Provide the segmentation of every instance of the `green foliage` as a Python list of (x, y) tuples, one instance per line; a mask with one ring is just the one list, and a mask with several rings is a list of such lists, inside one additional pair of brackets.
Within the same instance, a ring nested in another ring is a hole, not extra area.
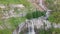
[(30, 6), (30, 3), (26, 0), (0, 0), (0, 4), (22, 4), (26, 6)]
[(33, 18), (32, 13), (27, 13), (26, 18), (28, 19), (32, 19)]
[[(47, 3), (48, 1), (48, 3), (47, 7), (52, 10), (52, 12), (49, 18), (48, 17), (49, 21), (56, 23), (60, 23), (60, 0), (46, 0)], [(51, 3), (49, 2), (51, 1)]]
[(51, 28), (47, 30), (41, 29), (39, 30), (39, 34), (60, 34), (60, 29), (58, 28)]
[(11, 24), (12, 28), (15, 27), (17, 27), (21, 22), (25, 21), (25, 18), (23, 16), (22, 18), (18, 17), (17, 18), (11, 17), (13, 18), (10, 18), (6, 21)]
[(2, 22), (4, 21), (0, 20), (0, 25), (4, 23)]
[(43, 16), (45, 16), (45, 12), (37, 11), (31, 13), (27, 13), (26, 18), (28, 19), (37, 18)]
[(59, 12), (57, 11), (53, 12), (52, 13), (48, 19), (49, 19), (49, 21), (56, 23), (60, 23), (60, 10)]
[[(12, 17), (6, 20), (5, 21), (6, 25), (9, 24), (8, 26), (12, 26), (11, 27), (10, 29), (6, 28), (5, 28), (2, 30), (0, 30), (0, 34), (12, 34), (12, 32), (18, 25), (24, 21), (25, 21), (25, 18), (23, 16), (22, 18), (18, 17)], [(4, 21), (0, 21), (0, 24), (5, 24), (1, 22), (3, 22)], [(7, 26), (3, 26), (6, 27), (7, 27)]]
[[(4, 21), (0, 20), (0, 26), (4, 25), (4, 26), (2, 30), (0, 28), (0, 34), (12, 34), (13, 30), (16, 29), (17, 26), (24, 21), (25, 21), (25, 17), (12, 17), (7, 19), (3, 22)], [(12, 28), (5, 28), (9, 26), (10, 27)], [(9, 25), (7, 26), (5, 25)], [(4, 23), (5, 23), (6, 24), (4, 24)]]
[(56, 34), (60, 34), (60, 28), (57, 28), (53, 29), (53, 32)]
[(22, 4), (28, 7), (31, 5), (28, 1), (29, 0), (19, 0), (20, 2), (20, 4)]
[(46, 2), (52, 4), (54, 0), (46, 0)]
[(40, 31), (39, 29), (39, 34), (51, 34), (52, 32), (52, 30), (51, 29), (47, 30), (41, 29)]
[(8, 29), (3, 29), (5, 30), (0, 30), (0, 34), (12, 34), (12, 31)]

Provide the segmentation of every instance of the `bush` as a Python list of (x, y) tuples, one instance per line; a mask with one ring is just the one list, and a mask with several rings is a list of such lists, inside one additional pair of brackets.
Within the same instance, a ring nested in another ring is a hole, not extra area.
[(1, 30), (0, 28), (0, 34), (12, 34), (12, 31), (9, 29), (5, 29)]
[(41, 29), (40, 31), (39, 29), (39, 34), (51, 34), (52, 32), (52, 30), (51, 29), (47, 30)]
[(47, 3), (48, 1), (48, 5), (47, 5), (49, 9), (53, 10), (52, 11), (52, 12), (49, 18), (47, 19), (51, 22), (58, 23), (60, 23), (60, 0), (46, 0)]
[(60, 23), (60, 12), (59, 11), (55, 11), (54, 13), (53, 11), (48, 19), (50, 21), (56, 23)]
[(45, 12), (37, 11), (31, 13), (27, 13), (26, 18), (28, 19), (37, 18), (43, 16), (45, 16)]

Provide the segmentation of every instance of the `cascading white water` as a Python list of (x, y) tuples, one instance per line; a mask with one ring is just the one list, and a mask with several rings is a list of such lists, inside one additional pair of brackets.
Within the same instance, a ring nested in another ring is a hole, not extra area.
[(46, 15), (46, 19), (49, 17), (50, 13), (51, 10), (47, 10)]
[(28, 32), (29, 30), (28, 34), (35, 34), (34, 27), (34, 25), (32, 21), (31, 20), (31, 25), (28, 25)]
[(32, 21), (31, 20), (32, 26), (32, 33), (30, 34), (35, 34), (34, 27), (34, 25)]
[[(47, 11), (46, 14), (46, 20), (48, 18), (51, 10), (50, 10), (45, 6), (43, 4), (43, 0), (40, 0), (40, 3), (39, 4), (42, 8), (43, 9), (46, 11)], [(34, 25), (32, 21), (31, 22), (31, 26), (29, 26), (28, 31), (29, 29), (29, 33), (27, 34), (35, 34), (34, 27)]]

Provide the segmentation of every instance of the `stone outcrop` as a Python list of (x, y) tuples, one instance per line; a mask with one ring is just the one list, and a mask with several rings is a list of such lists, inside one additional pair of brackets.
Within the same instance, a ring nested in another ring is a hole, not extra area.
[[(44, 7), (43, 9), (39, 4), (41, 4), (41, 1), (40, 3), (41, 0), (27, 0), (30, 2), (35, 6), (37, 10), (44, 11)], [(45, 4), (45, 0), (42, 0), (42, 3), (44, 6)]]

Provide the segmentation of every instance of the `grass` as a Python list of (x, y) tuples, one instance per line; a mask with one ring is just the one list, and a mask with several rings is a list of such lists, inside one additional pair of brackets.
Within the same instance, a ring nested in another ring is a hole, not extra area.
[[(5, 25), (9, 24), (7, 25), (12, 27), (10, 28), (9, 28), (6, 26), (3, 27), (7, 27), (1, 30), (0, 28), (0, 34), (12, 34), (13, 30), (16, 29), (17, 26), (21, 23), (25, 21), (25, 17), (12, 17), (10, 18), (4, 21), (6, 22), (3, 23), (7, 23)], [(0, 23), (1, 24), (3, 24), (1, 20)]]
[[(8, 19), (2, 20), (0, 19), (0, 25), (5, 25), (4, 27), (5, 27), (3, 30), (0, 29), (0, 34), (12, 34), (12, 32), (14, 29), (16, 29), (17, 26), (21, 23), (24, 22), (26, 18), (25, 17), (12, 17)], [(3, 13), (5, 13), (6, 11), (8, 12), (10, 10), (9, 4), (23, 4), (25, 6), (25, 9), (21, 11), (24, 11), (24, 10), (27, 12), (32, 8), (31, 5), (27, 0), (0, 0), (0, 4), (4, 4), (4, 5), (7, 5), (7, 8), (5, 10), (4, 9), (2, 14), (2, 9), (0, 8), (0, 18), (2, 17)], [(16, 13), (20, 13), (20, 11), (16, 11)], [(8, 26), (12, 28), (8, 28)], [(4, 24), (5, 22), (6, 24)], [(29, 9), (28, 8), (29, 8)], [(25, 9), (26, 9), (26, 10)], [(7, 26), (6, 25), (7, 25)]]
[(50, 10), (52, 10), (51, 14), (48, 19), (49, 19), (50, 22), (56, 23), (60, 23), (60, 0), (47, 0), (45, 1), (49, 4), (47, 5)]
[(7, 19), (7, 22), (10, 23), (13, 29), (17, 27), (20, 23), (25, 21), (25, 18), (23, 17), (19, 18), (21, 17), (17, 17), (15, 18), (14, 17)]
[(60, 28), (51, 28), (47, 30), (41, 29), (40, 31), (39, 29), (39, 34), (60, 34)]
[(60, 28), (57, 28), (53, 29), (53, 32), (56, 34), (60, 34)]
[(29, 6), (31, 4), (26, 0), (0, 0), (0, 4), (22, 4), (26, 6)]
[(9, 29), (3, 29), (5, 30), (0, 30), (0, 34), (12, 34), (12, 31)]
[(60, 11), (54, 11), (56, 12), (52, 12), (52, 13), (48, 19), (49, 19), (49, 21), (56, 23), (60, 23)]

